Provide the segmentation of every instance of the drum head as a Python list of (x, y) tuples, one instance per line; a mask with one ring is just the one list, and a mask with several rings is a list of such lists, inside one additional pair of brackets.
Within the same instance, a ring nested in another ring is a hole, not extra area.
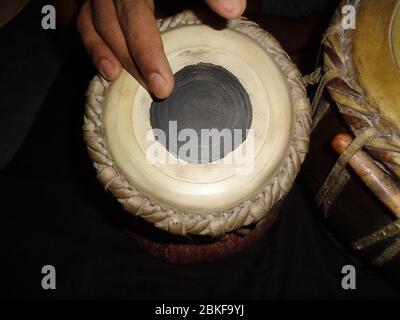
[[(270, 55), (251, 39), (230, 29), (218, 31), (204, 25), (195, 25), (168, 31), (162, 35), (166, 55), (177, 80), (173, 96), (161, 102), (154, 101), (148, 92), (131, 76), (125, 71), (108, 89), (104, 103), (104, 114), (103, 119), (105, 140), (116, 165), (130, 183), (135, 184), (146, 196), (166, 207), (192, 213), (209, 214), (216, 211), (222, 211), (235, 206), (259, 192), (280, 166), (288, 150), (293, 124), (293, 111), (286, 81)], [(197, 140), (201, 140), (200, 129), (222, 129), (245, 131), (234, 150), (223, 150), (227, 155), (210, 163), (210, 158), (195, 160), (192, 152), (186, 157), (177, 155), (187, 140), (177, 139), (182, 129), (192, 129), (196, 131)], [(153, 129), (163, 129), (165, 137), (172, 139), (169, 144), (177, 147), (167, 149), (163, 143), (155, 139)], [(173, 135), (174, 121), (177, 126), (177, 134)], [(254, 131), (245, 136), (246, 128)]]
[[(127, 210), (143, 216), (158, 227), (179, 234), (189, 233), (219, 235), (261, 220), (278, 200), (289, 190), (303, 160), (308, 145), (309, 115), (309, 103), (298, 71), (275, 40), (255, 24), (244, 19), (232, 21), (221, 31), (204, 24), (189, 11), (172, 18), (159, 21), (165, 52), (175, 77), (175, 88), (171, 98), (158, 102), (125, 70), (116, 81), (109, 83), (101, 79), (95, 79), (88, 91), (88, 107), (86, 115), (85, 135), (90, 154), (95, 162), (103, 161), (98, 167), (100, 181), (121, 201)], [(117, 179), (130, 190), (121, 200), (121, 187), (112, 186)]]
[(369, 103), (377, 107), (378, 111), (389, 121), (393, 124), (393, 128), (400, 134), (400, 97), (399, 93), (400, 89), (400, 0), (374, 1), (362, 1), (357, 18), (358, 24), (353, 36), (354, 40), (353, 53), (353, 61), (355, 70), (360, 86), (365, 93)]

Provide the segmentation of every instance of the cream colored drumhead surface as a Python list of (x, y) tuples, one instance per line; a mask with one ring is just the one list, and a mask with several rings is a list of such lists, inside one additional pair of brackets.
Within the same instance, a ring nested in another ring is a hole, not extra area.
[[(191, 25), (170, 30), (162, 34), (165, 51), (174, 73), (189, 65), (207, 63), (221, 66), (233, 74), (240, 82), (248, 94), (252, 105), (252, 117), (251, 128), (254, 135), (250, 134), (242, 144), (219, 161), (203, 164), (189, 163), (174, 157), (163, 147), (158, 148), (170, 161), (166, 163), (155, 163), (150, 161), (146, 154), (150, 148), (159, 143), (151, 138), (150, 110), (152, 98), (139, 84), (136, 80), (125, 71), (107, 90), (103, 104), (103, 117), (104, 133), (106, 145), (118, 169), (132, 185), (138, 188), (142, 194), (165, 207), (185, 212), (205, 214), (227, 210), (254, 196), (275, 174), (287, 154), (293, 133), (293, 110), (287, 82), (271, 56), (252, 39), (236, 31), (228, 29), (218, 31), (204, 25)], [(253, 148), (254, 157), (244, 159), (243, 155)]]

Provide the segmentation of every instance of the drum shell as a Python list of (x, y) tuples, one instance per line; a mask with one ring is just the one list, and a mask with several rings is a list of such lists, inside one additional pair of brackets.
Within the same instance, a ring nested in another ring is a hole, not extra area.
[(143, 219), (136, 217), (129, 217), (124, 223), (124, 230), (128, 237), (149, 254), (154, 257), (165, 261), (172, 264), (189, 264), (211, 262), (222, 259), (246, 249), (262, 238), (272, 227), (285, 207), (287, 202), (281, 199), (270, 211), (267, 217), (257, 224), (228, 234), (221, 238), (214, 238), (206, 236), (187, 236), (173, 235), (163, 230), (156, 228)]

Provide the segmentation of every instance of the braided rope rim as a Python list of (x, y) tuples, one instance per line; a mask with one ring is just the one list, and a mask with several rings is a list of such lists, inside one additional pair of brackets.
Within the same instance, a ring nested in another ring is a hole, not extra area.
[[(288, 193), (299, 171), (308, 149), (311, 120), (310, 111), (310, 105), (300, 73), (287, 54), (273, 36), (262, 29), (255, 23), (242, 17), (228, 22), (227, 27), (250, 37), (263, 47), (273, 58), (282, 71), (287, 81), (294, 109), (294, 132), (287, 156), (269, 183), (257, 194), (252, 198), (229, 210), (206, 215), (185, 213), (162, 207), (144, 196), (120, 174), (105, 144), (101, 117), (102, 113), (102, 101), (110, 83), (100, 76), (96, 76), (90, 83), (87, 93), (87, 99), (84, 118), (83, 132), (89, 155), (92, 160), (97, 171), (97, 177), (106, 190), (110, 191), (128, 212), (143, 218), (157, 227), (174, 234), (184, 235), (188, 234), (218, 237), (248, 225), (261, 221), (275, 204)], [(187, 25), (201, 24), (200, 20), (190, 11), (185, 11), (172, 17), (158, 21), (160, 32)]]

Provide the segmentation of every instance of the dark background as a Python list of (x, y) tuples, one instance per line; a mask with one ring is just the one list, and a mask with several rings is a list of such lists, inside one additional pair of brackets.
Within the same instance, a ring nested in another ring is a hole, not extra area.
[[(40, 26), (40, 2), (35, 2), (27, 7), (16, 19), (0, 30), (0, 200), (2, 247), (1, 253), (2, 277), (1, 296), (8, 298), (85, 298), (196, 299), (329, 299), (400, 298), (400, 293), (377, 275), (352, 260), (330, 240), (320, 224), (317, 212), (301, 176), (287, 197), (278, 222), (261, 240), (246, 250), (221, 261), (195, 265), (169, 265), (150, 256), (135, 246), (122, 231), (123, 222), (130, 218), (112, 197), (104, 192), (97, 180), (82, 139), (81, 129), (86, 89), (95, 72), (74, 30), (43, 31)], [(311, 72), (317, 59), (320, 40), (338, 1), (286, 1), (265, 1), (261, 14), (247, 13), (252, 18), (279, 39), (303, 73)], [(357, 289), (346, 291), (341, 288), (341, 268), (347, 264), (355, 264), (357, 271)], [(57, 272), (57, 290), (44, 291), (41, 287), (41, 267), (47, 264), (54, 265)], [(161, 10), (161, 14), (171, 14), (180, 10), (171, 5)]]

